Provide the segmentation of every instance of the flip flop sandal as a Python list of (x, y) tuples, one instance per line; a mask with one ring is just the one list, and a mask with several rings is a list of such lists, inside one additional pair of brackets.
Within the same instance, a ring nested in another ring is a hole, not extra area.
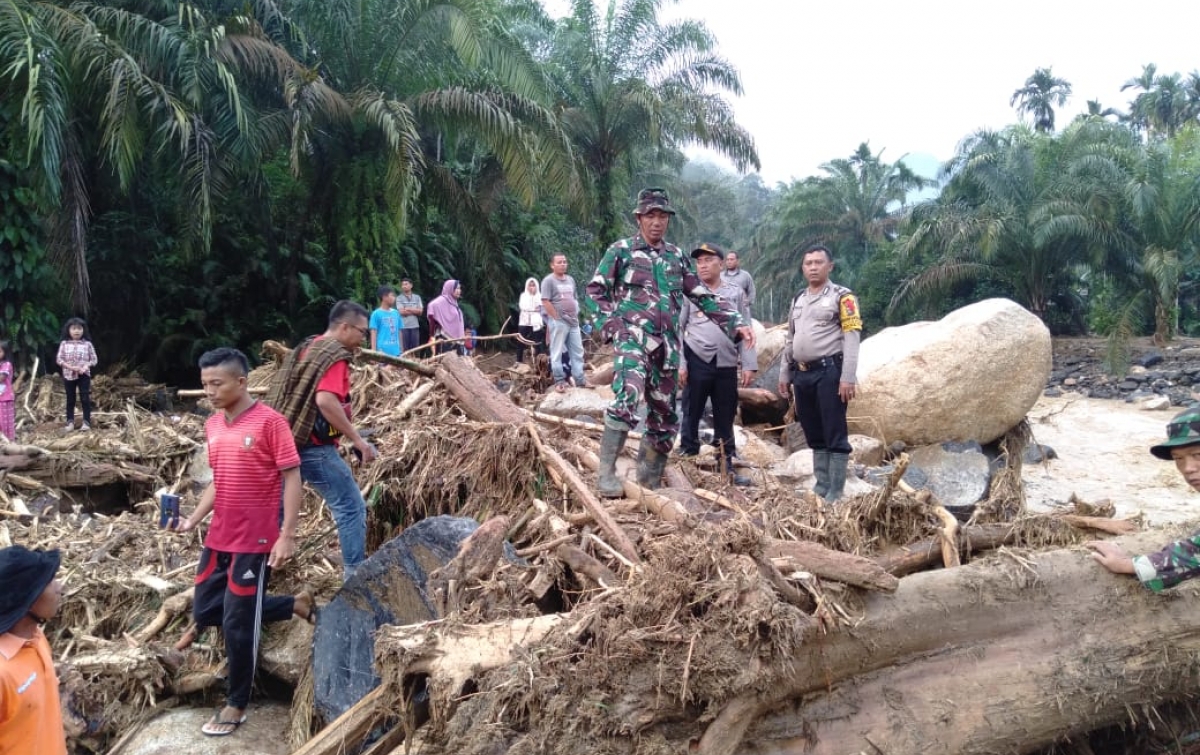
[[(220, 720), (220, 711), (218, 710), (211, 720), (207, 722), (202, 726), (201, 731), (205, 736), (214, 737), (220, 737), (232, 735), (248, 719), (244, 713), (238, 720)], [(232, 727), (227, 730), (215, 728), (217, 727)]]

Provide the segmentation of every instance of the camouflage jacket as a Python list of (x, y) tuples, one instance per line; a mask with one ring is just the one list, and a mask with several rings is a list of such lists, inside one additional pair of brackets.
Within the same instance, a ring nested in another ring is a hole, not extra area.
[(608, 247), (586, 289), (588, 309), (598, 309), (604, 320), (601, 332), (605, 340), (614, 341), (628, 338), (648, 353), (660, 347), (666, 349), (664, 363), (669, 369), (679, 366), (679, 317), (684, 298), (689, 299), (733, 340), (737, 341), (736, 329), (746, 324), (738, 312), (708, 289), (696, 273), (692, 260), (677, 247), (664, 241), (662, 249), (655, 250), (639, 235), (616, 242)]
[(1156, 553), (1135, 557), (1133, 561), (1137, 578), (1147, 587), (1156, 592), (1169, 588), (1189, 579), (1200, 577), (1200, 531), (1187, 539), (1172, 542)]

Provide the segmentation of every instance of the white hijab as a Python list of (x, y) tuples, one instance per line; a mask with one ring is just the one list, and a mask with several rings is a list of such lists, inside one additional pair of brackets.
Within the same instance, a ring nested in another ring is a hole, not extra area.
[[(530, 277), (526, 281), (519, 299), (519, 326), (531, 327), (535, 330), (541, 330), (544, 326), (541, 311), (541, 294), (537, 279)], [(535, 290), (534, 294), (528, 291), (530, 283), (534, 284)]]

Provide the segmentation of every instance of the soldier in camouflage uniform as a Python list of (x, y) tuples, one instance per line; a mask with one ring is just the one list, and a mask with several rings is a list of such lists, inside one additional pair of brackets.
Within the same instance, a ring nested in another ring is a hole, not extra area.
[(614, 344), (614, 400), (607, 411), (600, 456), (599, 492), (606, 497), (622, 497), (623, 487), (615, 471), (616, 459), (629, 431), (638, 423), (638, 409), (643, 400), (647, 406), (646, 432), (639, 451), (638, 482), (647, 488), (658, 488), (678, 427), (675, 398), (680, 361), (679, 316), (684, 296), (735, 340), (741, 339), (749, 347), (754, 347), (754, 332), (737, 311), (713, 294), (698, 277), (692, 260), (677, 247), (663, 240), (673, 210), (666, 192), (660, 188), (640, 191), (634, 212), (639, 234), (616, 242), (607, 249), (586, 289), (590, 306), (605, 318), (601, 331), (603, 340)]
[[(1093, 541), (1085, 544), (1093, 551), (1093, 558), (1111, 572), (1118, 574), (1132, 574), (1151, 591), (1158, 592), (1176, 585), (1183, 581), (1200, 576), (1200, 531), (1186, 539), (1173, 542), (1156, 553), (1132, 557), (1115, 543), (1104, 541)], [(1173, 461), (1188, 484), (1195, 490), (1200, 491), (1200, 409), (1192, 408), (1177, 414), (1167, 426), (1167, 440), (1151, 448), (1151, 453), (1158, 458)]]

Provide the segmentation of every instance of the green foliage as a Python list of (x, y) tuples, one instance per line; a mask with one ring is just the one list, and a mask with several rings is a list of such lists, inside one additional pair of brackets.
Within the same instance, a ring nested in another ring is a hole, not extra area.
[(60, 304), (55, 295), (55, 282), (41, 238), (39, 203), (36, 192), (30, 186), (30, 172), (19, 168), (13, 160), (13, 143), (15, 102), (0, 100), (0, 338), (10, 343), (9, 359), (22, 366), (28, 365), (37, 353), (39, 345), (55, 339), (58, 329), (55, 307)]

